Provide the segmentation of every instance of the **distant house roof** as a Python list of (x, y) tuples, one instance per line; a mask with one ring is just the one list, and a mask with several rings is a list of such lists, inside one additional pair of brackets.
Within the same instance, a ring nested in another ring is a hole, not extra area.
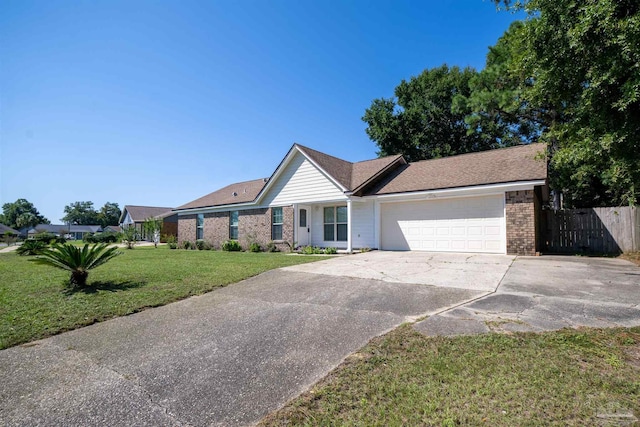
[(21, 234), (20, 233), (19, 231), (7, 226), (3, 224), (0, 224), (0, 234), (2, 234), (2, 235), (8, 232), (17, 235)]
[(110, 225), (103, 228), (103, 232), (120, 232), (122, 231), (120, 226), (119, 226)]
[(39, 224), (27, 230), (27, 234), (34, 234), (46, 232), (49, 233), (57, 234), (78, 233), (76, 232), (85, 233), (96, 233), (102, 231), (102, 227), (99, 225), (80, 225), (70, 224), (72, 225), (64, 224)]
[(260, 179), (232, 184), (174, 209), (179, 210), (221, 206), (254, 202), (265, 188), (268, 182), (274, 179), (293, 150), (297, 150), (318, 166), (348, 193), (360, 196), (411, 192), (522, 181), (543, 180), (547, 178), (547, 166), (544, 158), (545, 144), (538, 143), (422, 161), (408, 164), (402, 155), (398, 155), (352, 163), (295, 143), (283, 161), (269, 179)]
[(122, 211), (120, 219), (120, 223), (122, 223), (126, 215), (126, 212), (128, 212), (133, 222), (143, 222), (149, 218), (154, 218), (169, 212), (174, 208), (168, 207), (138, 206), (134, 205), (125, 205)]

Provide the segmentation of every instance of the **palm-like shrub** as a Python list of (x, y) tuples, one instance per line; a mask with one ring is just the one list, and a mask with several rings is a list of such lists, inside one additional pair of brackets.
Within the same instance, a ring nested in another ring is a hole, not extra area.
[(36, 255), (40, 251), (46, 248), (47, 244), (43, 241), (39, 240), (34, 240), (30, 239), (23, 242), (16, 250), (19, 255), (26, 256)]
[(99, 244), (93, 245), (85, 244), (83, 248), (70, 244), (60, 245), (55, 243), (51, 248), (40, 250), (37, 255), (42, 256), (32, 261), (42, 264), (50, 265), (71, 272), (70, 282), (71, 286), (76, 287), (85, 286), (89, 271), (105, 263), (116, 256), (121, 254), (116, 247), (110, 247), (106, 244)]

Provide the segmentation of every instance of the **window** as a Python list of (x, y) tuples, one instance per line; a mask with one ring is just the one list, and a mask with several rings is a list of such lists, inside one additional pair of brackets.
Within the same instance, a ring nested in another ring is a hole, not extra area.
[(282, 240), (282, 236), (283, 214), (283, 207), (276, 207), (272, 209), (272, 240)]
[(238, 238), (238, 224), (239, 212), (237, 211), (231, 211), (230, 214), (229, 236), (230, 239), (237, 240)]
[(307, 210), (305, 209), (300, 209), (299, 212), (299, 217), (300, 215), (299, 221), (299, 225), (302, 229), (302, 227), (307, 227)]
[(204, 238), (204, 214), (198, 214), (197, 216), (196, 229), (196, 240), (199, 240)]
[(348, 218), (346, 206), (340, 206), (336, 207), (324, 207), (324, 241), (347, 241), (347, 226)]

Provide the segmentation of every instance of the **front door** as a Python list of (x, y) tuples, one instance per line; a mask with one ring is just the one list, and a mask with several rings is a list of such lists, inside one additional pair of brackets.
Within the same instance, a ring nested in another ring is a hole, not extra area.
[(297, 241), (299, 246), (306, 246), (310, 244), (310, 226), (311, 228), (310, 219), (311, 211), (310, 207), (306, 206), (299, 206), (298, 211), (298, 226)]

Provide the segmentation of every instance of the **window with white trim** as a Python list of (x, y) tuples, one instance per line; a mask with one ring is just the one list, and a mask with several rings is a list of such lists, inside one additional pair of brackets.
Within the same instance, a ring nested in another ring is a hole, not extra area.
[(238, 238), (238, 230), (239, 212), (237, 211), (231, 211), (230, 214), (229, 236), (229, 238), (233, 240), (237, 240)]
[(204, 238), (204, 214), (197, 214), (196, 231), (196, 240), (200, 240)]
[(324, 241), (347, 241), (347, 224), (348, 220), (347, 207), (345, 206), (324, 207)]
[(283, 207), (273, 207), (272, 210), (272, 240), (282, 240), (283, 213)]

